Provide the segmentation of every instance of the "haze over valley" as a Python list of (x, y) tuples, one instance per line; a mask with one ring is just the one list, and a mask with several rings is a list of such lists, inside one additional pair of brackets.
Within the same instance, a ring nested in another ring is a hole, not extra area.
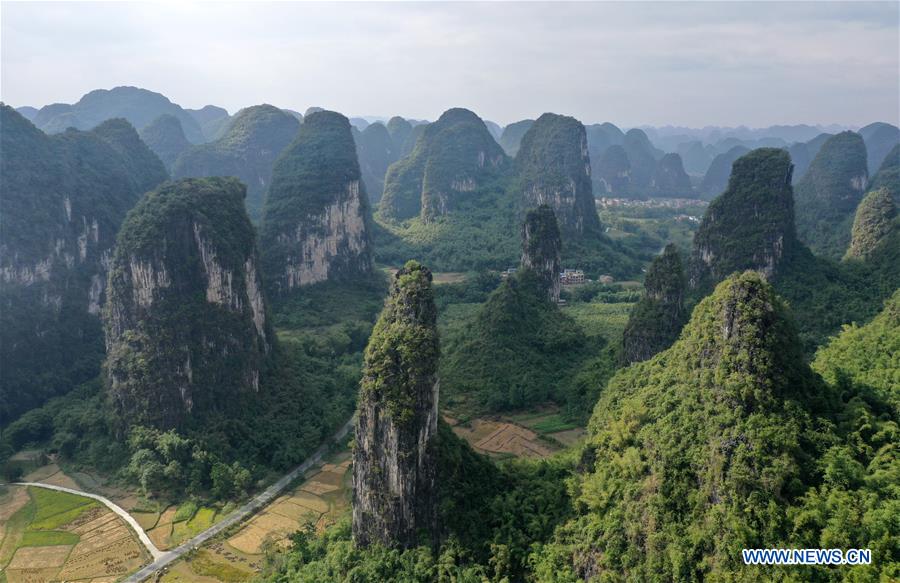
[[(900, 58), (900, 7), (895, 3), (550, 3), (4, 4), (0, 120), (0, 581), (263, 582), (890, 581), (900, 577)], [(741, 549), (864, 549), (861, 564), (753, 565)]]

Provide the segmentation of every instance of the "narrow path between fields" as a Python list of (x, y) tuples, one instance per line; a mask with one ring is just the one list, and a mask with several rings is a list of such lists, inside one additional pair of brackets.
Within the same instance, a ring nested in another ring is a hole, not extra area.
[(155, 560), (161, 557), (165, 554), (155, 546), (139, 523), (126, 511), (107, 498), (99, 495), (65, 487), (37, 482), (16, 482), (15, 485), (37, 487), (64, 492), (96, 500), (103, 504), (127, 522), (137, 534), (140, 540)]
[(332, 441), (339, 441), (347, 435), (353, 426), (353, 417), (340, 428), (330, 441), (323, 444), (308, 458), (299, 466), (295, 468), (221, 521), (170, 551), (162, 552), (160, 556), (154, 556), (153, 562), (125, 579), (121, 583), (138, 583), (142, 581), (188, 552), (235, 524), (254, 514), (273, 500), (292, 482), (321, 460), (328, 451)]

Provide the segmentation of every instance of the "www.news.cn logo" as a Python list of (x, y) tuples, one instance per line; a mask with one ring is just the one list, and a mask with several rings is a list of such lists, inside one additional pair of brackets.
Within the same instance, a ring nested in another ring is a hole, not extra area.
[(866, 565), (871, 564), (871, 551), (867, 549), (849, 549), (845, 551), (838, 549), (742, 549), (743, 562), (747, 565)]

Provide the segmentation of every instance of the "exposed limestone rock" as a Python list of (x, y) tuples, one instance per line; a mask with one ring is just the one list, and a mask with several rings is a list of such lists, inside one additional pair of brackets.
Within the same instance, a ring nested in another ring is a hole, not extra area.
[(775, 275), (782, 261), (791, 249), (797, 246), (794, 224), (794, 210), (791, 182), (792, 166), (789, 154), (782, 149), (761, 148), (752, 151), (734, 162), (728, 189), (710, 204), (695, 236), (690, 271), (690, 286), (695, 289), (719, 282), (732, 273), (749, 269), (759, 271), (769, 278)]
[(531, 127), (523, 138), (515, 161), (518, 177), (522, 185), (522, 203), (526, 209), (547, 204), (555, 213), (561, 229), (565, 233), (580, 235), (586, 232), (599, 232), (600, 225), (592, 192), (590, 160), (584, 126), (577, 119), (545, 112)]
[(552, 209), (546, 205), (542, 205), (527, 213), (522, 229), (522, 237), (523, 249), (520, 268), (534, 271), (551, 301), (558, 302), (560, 293), (561, 249), (561, 239), (556, 217)]
[(0, 106), (0, 172), (2, 207), (0, 214), (0, 379), (0, 424), (19, 413), (98, 375), (102, 359), (103, 335), (98, 313), (104, 299), (109, 253), (124, 215), (144, 192), (168, 178), (162, 162), (142, 143), (135, 130), (125, 120), (110, 120), (88, 132), (72, 130), (51, 137), (44, 134), (7, 105)]
[(436, 512), (436, 438), (438, 419), (438, 387), (437, 370), (439, 350), (431, 272), (412, 260), (395, 275), (386, 305), (374, 329), (365, 354), (365, 362), (358, 405), (353, 460), (353, 538), (357, 545), (366, 546), (376, 543), (391, 547), (409, 548), (422, 542), (420, 536), (437, 537)]
[(185, 150), (174, 163), (172, 169), (173, 178), (216, 176), (237, 176), (247, 187), (248, 193), (246, 203), (251, 219), (258, 220), (262, 211), (264, 194), (270, 186), (274, 166), (280, 155), (296, 136), (300, 125), (296, 117), (271, 105), (264, 104), (242, 109), (228, 123), (227, 129), (222, 136), (214, 141)]
[(109, 275), (109, 297), (104, 314), (108, 354), (106, 365), (108, 390), (123, 425), (147, 424), (162, 428), (175, 427), (213, 411), (227, 410), (238, 392), (258, 390), (260, 368), (271, 349), (272, 340), (258, 273), (254, 232), (243, 206), (246, 188), (234, 178), (184, 179), (166, 184), (146, 196), (128, 216), (119, 235)]
[(303, 286), (327, 280), (359, 277), (372, 272), (372, 257), (369, 235), (370, 212), (365, 191), (361, 184), (361, 174), (349, 121), (338, 113), (323, 111), (308, 115), (295, 140), (285, 151), (273, 171), (273, 181), (266, 203), (261, 234), (261, 243), (266, 275), (273, 293), (283, 295)]

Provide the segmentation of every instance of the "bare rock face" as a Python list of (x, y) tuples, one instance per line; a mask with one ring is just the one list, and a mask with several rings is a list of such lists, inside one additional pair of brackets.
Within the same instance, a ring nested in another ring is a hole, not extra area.
[(728, 188), (710, 204), (695, 236), (690, 267), (690, 286), (695, 289), (715, 284), (736, 271), (751, 270), (761, 272), (767, 279), (775, 276), (790, 251), (798, 246), (794, 224), (794, 208), (791, 181), (793, 168), (788, 152), (773, 148), (761, 148), (752, 151), (734, 162)]
[(485, 186), (502, 174), (508, 163), (508, 159), (483, 122), (475, 113), (460, 107), (445, 111), (436, 122), (426, 125), (408, 156), (391, 165), (385, 177), (383, 195), (379, 205), (379, 213), (387, 220), (400, 221), (419, 216), (423, 221), (428, 222), (453, 212), (464, 204), (476, 202), (485, 195)]
[(275, 339), (268, 321), (259, 273), (254, 231), (244, 208), (246, 188), (234, 178), (187, 179), (165, 184), (145, 197), (128, 216), (118, 236), (109, 274), (109, 297), (104, 313), (107, 347), (107, 383), (112, 402), (124, 425), (147, 424), (162, 428), (176, 427), (212, 411), (226, 411), (236, 394), (243, 391), (259, 391), (260, 369)]
[(371, 215), (349, 122), (343, 115), (328, 111), (309, 113), (294, 142), (286, 150), (275, 166), (270, 190), (266, 202), (260, 239), (266, 274), (273, 294), (281, 296), (301, 287), (323, 281), (359, 277), (370, 273), (373, 269), (369, 230)]
[(126, 214), (142, 194), (168, 178), (162, 162), (143, 144), (132, 126), (122, 119), (111, 119), (90, 131), (72, 130), (48, 137), (9, 106), (0, 105), (0, 197), (3, 206), (0, 215), (0, 404), (0, 426), (18, 414), (97, 375), (103, 358), (103, 334), (99, 314), (105, 294), (106, 272), (117, 232)]
[(522, 229), (522, 237), (523, 249), (520, 268), (534, 271), (552, 302), (558, 302), (560, 293), (561, 249), (561, 239), (556, 217), (552, 209), (546, 205), (541, 206), (527, 213)]
[(376, 543), (391, 547), (408, 548), (423, 542), (419, 536), (437, 537), (436, 514), (436, 439), (438, 419), (438, 387), (437, 370), (439, 351), (431, 271), (412, 260), (395, 275), (386, 305), (374, 329), (365, 354), (365, 363), (358, 404), (353, 463), (353, 538), (357, 545), (366, 546)]
[(680, 254), (675, 246), (671, 244), (666, 246), (662, 254), (655, 258), (647, 272), (644, 284), (645, 294), (632, 310), (623, 335), (622, 360), (628, 364), (645, 360), (666, 349), (677, 339), (679, 333), (687, 318), (684, 302), (686, 282)]
[(578, 235), (590, 231), (599, 232), (600, 226), (592, 191), (590, 161), (585, 127), (577, 119), (545, 112), (530, 128), (523, 138), (516, 159), (517, 173), (522, 186), (522, 203), (526, 209), (548, 204), (555, 214), (563, 232)]

